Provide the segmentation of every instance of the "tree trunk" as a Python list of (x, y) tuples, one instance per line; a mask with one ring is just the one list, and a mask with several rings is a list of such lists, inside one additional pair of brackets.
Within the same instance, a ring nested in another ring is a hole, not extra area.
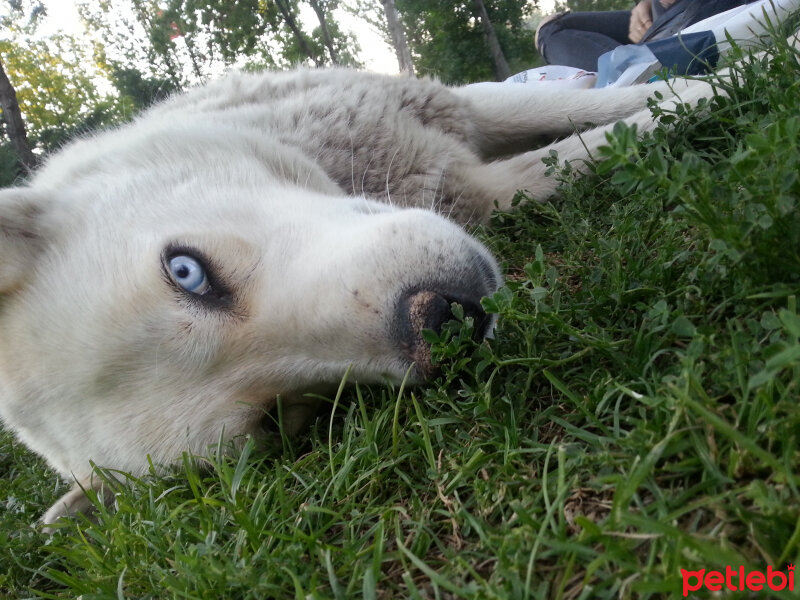
[(405, 72), (412, 76), (414, 75), (414, 68), (406, 36), (401, 24), (394, 0), (382, 0), (387, 23), (393, 46), (395, 50), (400, 71)]
[(511, 74), (509, 66), (500, 45), (483, 0), (474, 0), (479, 19), (483, 27), (484, 35), (488, 45), (493, 63), (493, 67), (497, 81), (502, 81), (508, 78)]
[(275, 0), (275, 3), (279, 9), (283, 17), (284, 21), (290, 29), (295, 37), (302, 52), (318, 66), (322, 66), (320, 61), (309, 45), (305, 35), (300, 28), (291, 10), (291, 6), (284, 0)]
[(38, 163), (38, 159), (31, 149), (18, 103), (15, 90), (8, 77), (0, 60), (0, 104), (7, 127), (8, 135), (19, 157), (19, 161), (26, 174), (31, 172)]
[(315, 12), (319, 21), (324, 44), (328, 50), (332, 63), (336, 65), (340, 64), (339, 56), (329, 29), (327, 23), (325, 9), (320, 1), (321, 0), (308, 0), (312, 8)]

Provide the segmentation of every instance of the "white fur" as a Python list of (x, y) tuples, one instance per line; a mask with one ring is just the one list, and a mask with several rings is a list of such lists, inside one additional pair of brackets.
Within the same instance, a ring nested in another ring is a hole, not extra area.
[[(349, 367), (353, 378), (365, 382), (402, 378), (413, 362), (397, 342), (398, 300), (407, 289), (466, 288), (474, 301), (495, 289), (500, 276), (490, 253), (455, 224), (485, 221), (496, 204), (507, 209), (516, 191), (524, 188), (541, 200), (554, 194), (555, 182), (545, 176), (541, 159), (555, 148), (563, 159), (583, 159), (604, 140), (605, 128), (573, 136), (588, 123), (605, 124), (630, 115), (642, 130), (652, 125), (644, 101), (656, 88), (670, 96), (666, 85), (604, 90), (538, 91), (535, 86), (497, 85), (449, 89), (436, 82), (335, 70), (278, 74), (233, 75), (157, 106), (126, 127), (77, 141), (53, 157), (27, 186), (0, 193), (0, 415), (7, 427), (76, 486), (44, 515), (45, 524), (88, 507), (81, 488), (99, 487), (89, 462), (139, 475), (147, 472), (149, 455), (157, 466), (174, 463), (184, 451), (201, 454), (218, 441), (245, 435), (263, 437), (262, 418), (282, 398), (288, 429), (298, 429), (314, 404), (303, 395), (338, 382)], [(211, 308), (186, 296), (165, 273), (162, 252), (173, 244), (201, 251), (234, 297), (226, 309)], [(536, 149), (536, 144), (562, 135), (567, 139)], [(699, 83), (693, 95), (708, 93)]]

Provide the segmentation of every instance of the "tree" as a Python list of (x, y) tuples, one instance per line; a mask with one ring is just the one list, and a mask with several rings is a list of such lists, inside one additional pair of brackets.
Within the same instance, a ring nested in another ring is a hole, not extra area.
[(134, 65), (148, 77), (169, 81), (171, 87), (181, 89), (191, 77), (192, 68), (185, 68), (183, 57), (179, 55), (172, 38), (167, 15), (152, 2), (141, 0), (100, 0), (96, 2), (85, 2), (77, 5), (81, 17), (86, 24), (88, 32), (95, 41), (95, 57), (108, 73)]
[[(149, 48), (160, 60), (170, 81), (177, 87), (181, 85), (183, 76), (182, 62), (177, 52), (174, 33), (178, 27), (171, 19), (171, 7), (166, 11), (158, 7), (154, 0), (131, 0), (132, 8), (136, 17), (148, 34)], [(201, 77), (196, 66), (194, 69), (196, 76)]]
[[(33, 170), (38, 162), (38, 157), (33, 153), (15, 89), (6, 72), (3, 62), (2, 53), (0, 53), (0, 126), (0, 161), (0, 186), (10, 185), (21, 172), (26, 174)], [(25, 5), (19, 0), (9, 0), (9, 14), (0, 18), (0, 27), (11, 34), (25, 29), (30, 30), (35, 29), (38, 19), (46, 13), (42, 2), (30, 2)], [(20, 26), (20, 21), (25, 19), (26, 9), (29, 14), (25, 25)]]
[(328, 16), (331, 10), (335, 9), (338, 4), (338, 0), (307, 0), (317, 16), (320, 26), (320, 31), (323, 42), (329, 53), (332, 64), (340, 64), (339, 57), (328, 22)]
[(510, 69), (498, 39), (486, 7), (483, 0), (474, 0), (476, 10), (479, 21), (480, 20), (486, 41), (492, 60), (495, 74), (497, 79), (502, 81), (508, 78), (511, 74)]
[(25, 126), (19, 106), (15, 90), (8, 77), (0, 59), (0, 107), (5, 127), (5, 131), (17, 154), (20, 165), (26, 173), (32, 171), (38, 162), (37, 158), (33, 153), (29, 143)]
[(387, 45), (394, 49), (398, 62), (399, 71), (413, 75), (415, 71), (411, 52), (409, 48), (408, 41), (400, 15), (395, 4), (395, 0), (347, 0), (341, 4), (343, 9), (374, 28), (384, 39)]
[(395, 51), (398, 61), (399, 70), (414, 76), (414, 68), (410, 51), (406, 35), (401, 22), (394, 0), (382, 0), (383, 7), (385, 16), (389, 39)]
[[(95, 67), (88, 48), (73, 37), (62, 34), (45, 37), (36, 34), (38, 19), (45, 12), (40, 2), (23, 2), (14, 0), (10, 5), (11, 10), (0, 18), (0, 102), (2, 106), (3, 126), (0, 132), (0, 151), (5, 157), (12, 147), (23, 172), (30, 171), (43, 154), (62, 145), (73, 135), (118, 122), (124, 117), (123, 107), (114, 95), (98, 91), (97, 85), (103, 78), (103, 73)], [(17, 174), (16, 157), (13, 169), (3, 169), (0, 178), (3, 184), (10, 184), (9, 173)]]
[(73, 37), (60, 34), (47, 38), (37, 39), (25, 38), (0, 40), (0, 52), (7, 75), (15, 84), (16, 95), (25, 121), (31, 145), (45, 153), (60, 146), (70, 137), (81, 132), (118, 122), (129, 116), (117, 96), (98, 90), (98, 82), (104, 79), (104, 74), (96, 68), (88, 50)]
[(314, 9), (320, 27), (309, 33), (299, 16), (299, 0), (159, 0), (101, 0), (80, 4), (81, 12), (108, 55), (107, 62), (119, 70), (135, 64), (145, 78), (170, 81), (171, 86), (178, 89), (220, 73), (231, 66), (288, 67), (300, 64), (322, 65), (354, 62), (352, 51), (353, 41), (341, 31), (333, 16), (337, 0), (302, 0)]
[[(504, 69), (497, 69), (500, 53), (506, 58), (509, 72), (523, 70), (536, 63), (536, 54), (533, 41), (533, 33), (526, 25), (525, 20), (533, 7), (526, 0), (485, 0), (481, 2), (486, 12), (486, 20), (477, 15), (478, 7), (475, 0), (395, 0), (408, 40), (417, 73), (434, 75), (449, 83), (462, 83), (503, 78)], [(490, 46), (493, 31), (499, 52), (495, 61)], [(491, 32), (486, 26), (491, 24)]]
[(124, 67), (116, 65), (110, 70), (110, 80), (119, 93), (123, 104), (130, 107), (131, 113), (136, 113), (167, 97), (177, 90), (169, 80), (147, 77), (138, 70), (132, 67)]
[(307, 36), (298, 22), (296, 15), (296, 3), (289, 0), (273, 0), (275, 4), (278, 8), (286, 26), (291, 32), (298, 47), (304, 56), (314, 61), (317, 66), (321, 66), (324, 62), (312, 49)]

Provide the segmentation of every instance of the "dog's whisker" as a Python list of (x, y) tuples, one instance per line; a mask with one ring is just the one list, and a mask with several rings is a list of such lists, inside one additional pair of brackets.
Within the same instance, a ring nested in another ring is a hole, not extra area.
[[(351, 176), (351, 190), (354, 195), (360, 195), (356, 188), (355, 178), (356, 168), (356, 160), (355, 147), (354, 140), (352, 132), (348, 130), (348, 134), (350, 146)], [(363, 178), (362, 181), (362, 189), (360, 194), (363, 194)]]
[(398, 147), (392, 155), (386, 168), (385, 187), (386, 192), (386, 196), (389, 197), (390, 193), (391, 181), (391, 173), (393, 165), (399, 151)]

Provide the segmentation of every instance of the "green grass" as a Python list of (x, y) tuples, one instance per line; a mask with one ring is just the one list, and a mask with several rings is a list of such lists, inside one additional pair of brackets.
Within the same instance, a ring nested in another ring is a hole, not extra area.
[(729, 564), (760, 570), (800, 562), (800, 316), (797, 301), (800, 290), (800, 58), (781, 42), (765, 59), (747, 59), (726, 86), (730, 95), (696, 111), (662, 115), (673, 124), (639, 142), (622, 126), (593, 174), (577, 182), (565, 171), (564, 199), (556, 205), (526, 203), (514, 214), (499, 214), (480, 235), (504, 260), (509, 282), (485, 306), (501, 316), (496, 339), (478, 345), (469, 341), (469, 324), (452, 324), (435, 343), (444, 373), (428, 387), (353, 387), (300, 439), (271, 455), (256, 455), (249, 446), (235, 457), (210, 459), (204, 471), (187, 466), (170, 476), (139, 479), (119, 491), (114, 509), (100, 508), (96, 520), (67, 523), (53, 538), (38, 533), (31, 523), (65, 489), (43, 465), (3, 432), (0, 442), (0, 596), (58, 598), (662, 598), (681, 596), (680, 569), (722, 569)]

